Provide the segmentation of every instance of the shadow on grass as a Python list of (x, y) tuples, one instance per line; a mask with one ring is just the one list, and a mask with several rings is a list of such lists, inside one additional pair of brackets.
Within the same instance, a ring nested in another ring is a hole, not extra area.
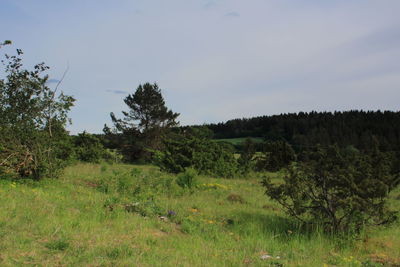
[(45, 179), (37, 179), (30, 177), (21, 177), (11, 174), (0, 174), (0, 184), (4, 183), (5, 184), (10, 184), (12, 183), (17, 184), (24, 185), (35, 188), (46, 182)]
[(286, 217), (275, 214), (267, 214), (251, 212), (244, 212), (242, 211), (235, 214), (237, 222), (232, 226), (240, 232), (244, 234), (250, 234), (255, 232), (259, 232), (266, 235), (271, 235), (282, 240), (286, 240), (291, 237), (295, 235), (299, 235), (305, 238), (313, 238), (316, 234), (319, 235), (324, 234), (322, 229), (316, 225), (304, 224), (298, 221), (293, 218)]

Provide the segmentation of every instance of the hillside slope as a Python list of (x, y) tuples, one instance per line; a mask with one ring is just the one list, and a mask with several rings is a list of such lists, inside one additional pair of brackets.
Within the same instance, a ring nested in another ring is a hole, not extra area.
[[(0, 266), (198, 266), (362, 266), (378, 266), (378, 262), (400, 266), (400, 224), (385, 229), (369, 229), (360, 240), (349, 238), (346, 242), (335, 239), (316, 230), (301, 230), (295, 222), (285, 216), (276, 204), (269, 201), (259, 183), (260, 177), (238, 180), (217, 179), (200, 176), (197, 189), (183, 191), (175, 182), (176, 177), (160, 173), (152, 166), (79, 164), (66, 169), (62, 179), (18, 183), (0, 179)], [(392, 204), (400, 206), (398, 190), (393, 197)], [(281, 174), (264, 174), (273, 175), (278, 180)]]

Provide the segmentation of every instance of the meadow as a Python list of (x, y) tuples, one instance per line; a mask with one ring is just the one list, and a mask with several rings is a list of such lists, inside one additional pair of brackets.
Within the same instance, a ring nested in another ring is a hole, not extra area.
[[(244, 143), (247, 138), (227, 138), (225, 139), (215, 139), (216, 142), (224, 142), (229, 143), (233, 145), (240, 145)], [(251, 137), (250, 139), (255, 143), (261, 143), (265, 140), (261, 137)]]
[[(333, 236), (315, 228), (304, 229), (295, 221), (286, 215), (277, 204), (268, 199), (260, 182), (264, 174), (279, 180), (283, 173), (263, 173), (240, 179), (219, 179), (201, 176), (197, 178), (197, 185), (191, 189), (179, 187), (176, 182), (177, 176), (161, 173), (156, 167), (148, 165), (102, 164), (78, 164), (66, 168), (60, 179), (44, 179), (40, 181), (23, 180), (15, 181), (0, 179), (0, 266), (322, 266), (400, 266), (400, 223), (387, 227), (369, 227), (359, 236), (348, 235), (340, 237)], [(390, 205), (400, 207), (400, 190), (391, 195)]]

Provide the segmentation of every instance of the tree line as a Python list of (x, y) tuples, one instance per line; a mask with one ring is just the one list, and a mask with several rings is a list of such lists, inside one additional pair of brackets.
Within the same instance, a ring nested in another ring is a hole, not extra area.
[(263, 116), (245, 119), (234, 119), (223, 123), (211, 124), (205, 125), (214, 132), (214, 138), (262, 137), (270, 141), (283, 140), (289, 143), (297, 152), (319, 144), (325, 146), (336, 144), (340, 147), (354, 146), (356, 148), (364, 151), (370, 149), (374, 141), (373, 139), (378, 139), (380, 145), (380, 149), (384, 151), (400, 151), (400, 111), (368, 111), (350, 110), (352, 111), (319, 112), (313, 111), (309, 113), (305, 112), (293, 113), (270, 116)]

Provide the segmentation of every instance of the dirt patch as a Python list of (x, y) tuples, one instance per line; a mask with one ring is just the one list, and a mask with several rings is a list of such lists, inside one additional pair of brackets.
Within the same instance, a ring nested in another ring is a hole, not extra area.
[(385, 266), (396, 267), (400, 267), (400, 258), (392, 258), (382, 253), (378, 253), (380, 254), (371, 254), (369, 257), (372, 262), (381, 264)]
[(152, 237), (158, 238), (162, 238), (167, 236), (168, 234), (167, 232), (159, 230), (151, 230), (150, 233)]
[(84, 181), (84, 182), (86, 185), (87, 186), (92, 188), (96, 188), (100, 186), (99, 184), (92, 182), (88, 181)]

